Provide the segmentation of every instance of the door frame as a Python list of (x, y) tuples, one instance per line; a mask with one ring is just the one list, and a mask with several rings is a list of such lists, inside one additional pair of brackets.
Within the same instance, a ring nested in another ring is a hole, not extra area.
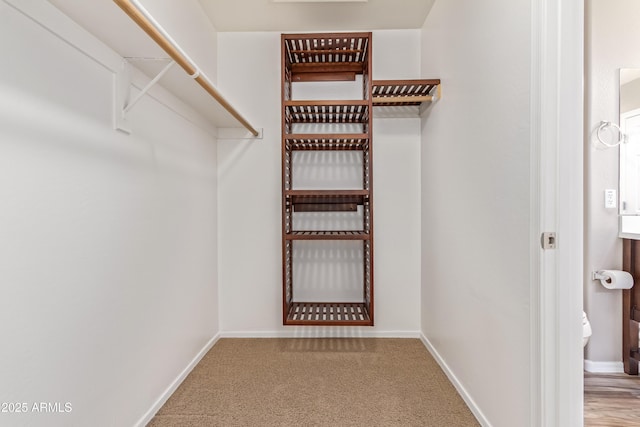
[[(629, 162), (627, 155), (634, 155), (635, 160), (639, 157), (638, 152), (634, 153), (628, 153), (635, 144), (619, 144), (619, 177), (620, 181), (619, 196), (620, 203), (619, 212), (621, 216), (627, 215), (634, 216), (640, 214), (640, 200), (636, 200), (638, 191), (628, 191), (627, 184), (630, 181), (626, 178), (629, 173), (629, 165), (637, 162)], [(625, 142), (629, 142), (629, 127), (627, 121), (640, 116), (640, 107), (620, 114), (620, 131), (621, 135), (625, 135)], [(629, 213), (625, 212), (624, 205), (631, 197), (633, 201), (634, 210)], [(637, 146), (634, 149), (640, 151)], [(623, 238), (622, 231), (621, 228), (620, 233)]]
[[(584, 45), (584, 0), (532, 0), (531, 117), (531, 267), (531, 426), (583, 426), (583, 357), (581, 320), (583, 283), (583, 203), (584, 105), (583, 101)], [(542, 232), (557, 232), (557, 248), (543, 250), (539, 242)]]

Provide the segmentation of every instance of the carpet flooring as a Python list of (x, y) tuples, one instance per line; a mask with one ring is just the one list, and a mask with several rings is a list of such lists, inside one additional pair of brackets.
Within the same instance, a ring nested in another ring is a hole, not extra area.
[(470, 411), (440, 368), (418, 339), (353, 339), (349, 338), (297, 339), (221, 339), (205, 356), (149, 423), (150, 427), (179, 426), (379, 426), (463, 427), (479, 425)]

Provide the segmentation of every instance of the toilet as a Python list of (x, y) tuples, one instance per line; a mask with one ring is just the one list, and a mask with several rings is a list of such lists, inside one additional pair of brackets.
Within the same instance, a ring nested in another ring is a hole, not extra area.
[(585, 312), (583, 310), (583, 316), (582, 320), (583, 328), (583, 348), (588, 343), (589, 339), (592, 334), (592, 331), (590, 323)]

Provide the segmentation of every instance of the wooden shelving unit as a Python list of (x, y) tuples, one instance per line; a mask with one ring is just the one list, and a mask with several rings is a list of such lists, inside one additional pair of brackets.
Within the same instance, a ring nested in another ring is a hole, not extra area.
[[(347, 325), (374, 326), (373, 233), (373, 213), (372, 112), (374, 107), (415, 106), (434, 101), (440, 97), (440, 79), (372, 80), (372, 33), (323, 33), (319, 34), (285, 34), (281, 35), (282, 95), (282, 199), (283, 325)], [(346, 241), (361, 245), (362, 264), (362, 291), (359, 298), (342, 301), (301, 301), (298, 297), (297, 285), (294, 281), (294, 248), (303, 242)], [(337, 151), (362, 153), (360, 189), (294, 189), (293, 156), (298, 151)], [(362, 85), (361, 96), (356, 99), (293, 99), (294, 84), (351, 82)], [(354, 213), (362, 217), (360, 226), (350, 230), (338, 229), (296, 229), (293, 218), (297, 213), (329, 214), (334, 213)], [(318, 132), (299, 131), (301, 126), (310, 126)], [(353, 132), (344, 132), (344, 126), (357, 129)]]
[[(371, 33), (333, 33), (329, 34), (282, 34), (282, 47), (282, 231), (283, 259), (283, 325), (357, 325), (372, 326), (374, 322), (373, 287), (373, 240), (371, 126), (372, 99), (371, 94)], [(363, 273), (361, 297), (357, 300), (325, 302), (298, 300), (293, 275), (295, 269), (293, 252), (297, 241), (344, 241), (361, 242)], [(292, 156), (297, 151), (357, 151), (362, 153), (361, 189), (294, 189)], [(292, 100), (293, 83), (316, 82), (356, 81), (356, 75), (362, 75), (361, 99), (337, 100)], [(362, 225), (356, 230), (294, 230), (294, 214), (304, 212), (319, 213), (362, 212)], [(295, 133), (295, 127), (302, 124), (316, 126), (326, 129), (336, 125), (357, 125), (358, 133)]]

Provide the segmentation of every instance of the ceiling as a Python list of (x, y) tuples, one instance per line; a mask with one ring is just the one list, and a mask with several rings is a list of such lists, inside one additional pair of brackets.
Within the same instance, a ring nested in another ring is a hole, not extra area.
[(416, 29), (422, 26), (435, 0), (381, 0), (355, 1), (317, 1), (302, 0), (285, 2), (273, 0), (198, 0), (216, 29), (223, 32), (240, 31), (349, 31), (391, 29)]

